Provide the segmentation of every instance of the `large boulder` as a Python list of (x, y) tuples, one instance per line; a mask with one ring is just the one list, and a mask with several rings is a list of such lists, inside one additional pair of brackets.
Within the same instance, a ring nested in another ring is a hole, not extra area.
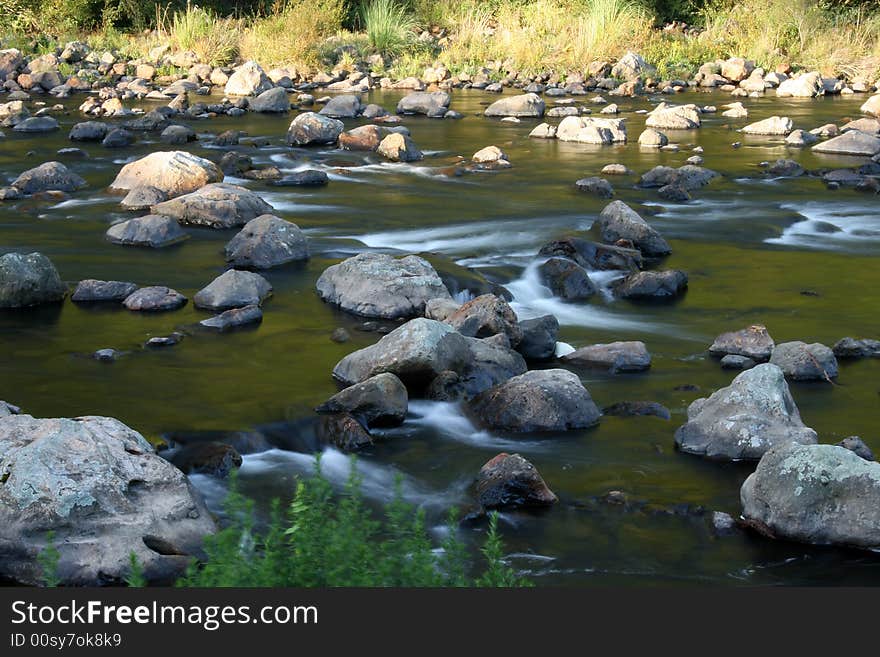
[(343, 94), (334, 97), (329, 100), (319, 112), (320, 115), (336, 118), (354, 118), (363, 112), (364, 107), (358, 95), (350, 94)]
[(824, 87), (821, 74), (817, 72), (806, 73), (794, 78), (790, 78), (780, 83), (776, 90), (777, 97), (791, 97), (810, 98), (824, 94)]
[(238, 96), (257, 96), (272, 88), (273, 84), (264, 71), (255, 61), (247, 61), (236, 69), (228, 79), (223, 92), (227, 95)]
[(69, 170), (66, 166), (59, 162), (53, 160), (23, 172), (12, 182), (12, 186), (25, 195), (45, 191), (52, 191), (73, 192), (87, 185), (83, 178)]
[(602, 241), (613, 244), (620, 240), (628, 240), (645, 255), (651, 257), (664, 256), (672, 252), (668, 244), (658, 231), (652, 227), (636, 212), (624, 202), (618, 200), (608, 204), (600, 214), (596, 224)]
[[(202, 539), (217, 529), (201, 497), (178, 468), (156, 455), (152, 447), (141, 435), (116, 419), (105, 417), (39, 419), (26, 415), (11, 415), (0, 420), (0, 564), (0, 577), (23, 584), (38, 585), (44, 577), (38, 557), (52, 546), (59, 552), (57, 575), (63, 585), (121, 585), (130, 572), (130, 555), (134, 553), (148, 581), (169, 584), (184, 572), (194, 556), (200, 554)], [(47, 533), (54, 532), (51, 546), (47, 540)]]
[(197, 190), (155, 205), (150, 209), (153, 213), (174, 218), (182, 224), (225, 229), (244, 225), (256, 217), (272, 213), (274, 208), (262, 199), (258, 194), (243, 187), (227, 183), (213, 183), (204, 186)]
[(295, 146), (303, 146), (335, 144), (344, 129), (344, 123), (337, 119), (327, 117), (314, 112), (305, 112), (295, 117), (288, 128), (287, 137), (287, 144)]
[(835, 378), (838, 373), (838, 365), (832, 349), (820, 343), (808, 344), (798, 341), (777, 344), (773, 349), (770, 362), (780, 367), (787, 378), (794, 380), (829, 380)]
[(720, 460), (758, 459), (771, 448), (784, 443), (814, 444), (818, 441), (816, 432), (803, 424), (781, 368), (766, 362), (738, 375), (729, 386), (718, 390), (709, 397), (697, 399), (687, 408), (688, 421), (675, 432), (675, 443), (682, 451)]
[(107, 239), (113, 243), (123, 245), (143, 246), (157, 248), (173, 245), (189, 238), (189, 234), (184, 231), (176, 220), (170, 217), (158, 215), (148, 215), (141, 217), (135, 218), (112, 225), (105, 233)]
[(344, 385), (352, 385), (384, 372), (395, 374), (411, 390), (421, 390), (444, 371), (460, 371), (468, 362), (471, 354), (467, 339), (445, 323), (423, 318), (415, 318), (386, 335), (375, 344), (347, 355), (334, 367), (333, 376)]
[[(750, 76), (755, 67), (754, 62), (736, 57), (732, 57), (722, 63), (721, 68), (721, 75), (725, 78), (732, 82), (741, 82)], [(763, 82), (761, 88), (763, 90)]]
[(710, 354), (717, 357), (732, 355), (747, 357), (757, 362), (763, 362), (769, 360), (775, 344), (766, 327), (762, 325), (753, 325), (737, 331), (723, 333), (716, 338), (709, 349)]
[(624, 119), (614, 119), (577, 116), (567, 116), (560, 123), (556, 131), (556, 138), (561, 141), (602, 145), (627, 142), (627, 135)]
[(876, 117), (880, 117), (880, 94), (872, 96), (860, 107), (860, 111)]
[(562, 431), (588, 427), (597, 423), (601, 414), (589, 393), (575, 374), (564, 369), (549, 369), (526, 372), (480, 394), (469, 402), (469, 409), (483, 424), (492, 429), (513, 432)]
[(289, 97), (287, 92), (284, 88), (276, 87), (263, 92), (248, 102), (248, 109), (253, 112), (264, 113), (287, 113), (290, 109), (291, 105)]
[(764, 454), (753, 473), (745, 481), (740, 492), (743, 519), (753, 528), (770, 537), (821, 545), (837, 545), (875, 550), (880, 549), (880, 464), (865, 460), (852, 451), (836, 445), (801, 445), (789, 442), (775, 447)]
[(499, 334), (506, 336), (511, 346), (516, 347), (522, 339), (522, 332), (519, 326), (517, 316), (506, 300), (493, 294), (485, 294), (463, 304), (444, 321), (464, 335), (469, 337), (484, 338)]
[(375, 152), (389, 160), (396, 162), (408, 162), (417, 161), (423, 159), (423, 154), (412, 139), (408, 135), (398, 132), (391, 132), (382, 139)]
[(781, 136), (788, 135), (793, 129), (793, 122), (789, 117), (774, 116), (749, 124), (742, 128), (743, 134), (762, 135), (776, 135)]
[(266, 269), (293, 261), (308, 260), (309, 251), (307, 238), (297, 225), (270, 214), (265, 214), (250, 220), (242, 229), (224, 248), (226, 261), (235, 267), (249, 269)]
[(538, 267), (542, 281), (551, 291), (554, 295), (566, 300), (575, 301), (590, 298), (598, 292), (598, 288), (590, 278), (587, 271), (575, 261), (565, 257), (552, 257)]
[(35, 252), (30, 254), (8, 253), (0, 257), (0, 308), (15, 308), (33, 306), (60, 301), (66, 295), (67, 287), (61, 280), (52, 262), (43, 254)]
[(545, 102), (537, 95), (533, 93), (504, 97), (493, 103), (484, 111), (484, 115), (488, 117), (534, 117), (538, 118), (543, 116), (545, 108)]
[(267, 280), (258, 274), (251, 272), (232, 269), (225, 272), (216, 278), (204, 288), (194, 295), (193, 300), (196, 307), (211, 310), (224, 310), (253, 305), (259, 306), (272, 292), (272, 286)]
[(527, 371), (528, 367), (522, 355), (507, 346), (507, 341), (494, 338), (483, 339), (473, 338), (466, 338), (470, 352), (467, 363), (456, 371), (462, 398), (470, 398)]
[(403, 423), (408, 410), (408, 394), (406, 388), (396, 375), (385, 372), (369, 378), (362, 382), (351, 386), (334, 395), (315, 410), (320, 413), (348, 413), (355, 417), (366, 427), (382, 426), (395, 426)]
[(368, 124), (341, 133), (338, 138), (340, 148), (344, 150), (357, 151), (375, 151), (383, 139), (390, 133), (389, 129), (384, 127)]
[(651, 355), (642, 341), (619, 341), (606, 344), (596, 344), (579, 348), (572, 352), (561, 357), (562, 362), (575, 367), (603, 369), (611, 373), (626, 372), (638, 372), (648, 370), (651, 365)]
[(358, 315), (390, 319), (415, 317), (423, 314), (428, 301), (435, 298), (452, 298), (433, 266), (421, 257), (411, 255), (397, 259), (385, 254), (362, 253), (326, 269), (319, 278), (316, 285), (319, 296), (326, 301)]
[(699, 108), (693, 104), (677, 106), (660, 103), (648, 116), (645, 123), (646, 127), (670, 130), (685, 130), (699, 128), (701, 124), (701, 116)]
[(124, 166), (109, 187), (113, 190), (128, 191), (143, 185), (147, 185), (158, 189), (167, 194), (169, 198), (193, 192), (208, 184), (222, 181), (223, 173), (213, 162), (184, 151), (159, 151), (148, 155)]
[(656, 74), (656, 69), (645, 61), (643, 57), (636, 53), (628, 52), (618, 60), (611, 69), (611, 77), (619, 80), (632, 81), (638, 80), (645, 76), (650, 76)]
[(523, 336), (516, 349), (528, 360), (539, 361), (549, 360), (555, 357), (557, 339), (560, 326), (555, 316), (550, 315), (523, 320), (519, 323)]
[(640, 251), (634, 249), (602, 244), (575, 237), (567, 237), (549, 242), (540, 249), (539, 256), (548, 257), (556, 256), (571, 259), (583, 267), (592, 270), (613, 270), (638, 271), (642, 265), (642, 255)]
[(680, 270), (661, 270), (657, 271), (643, 271), (632, 274), (612, 285), (614, 293), (621, 298), (630, 299), (666, 299), (678, 296), (686, 290), (688, 285), (688, 277), (686, 273)]
[(55, 131), (60, 127), (56, 119), (50, 116), (35, 116), (29, 117), (18, 123), (13, 127), (13, 131), (25, 133), (39, 133)]
[(398, 114), (422, 114), (432, 118), (442, 118), (448, 110), (450, 104), (451, 98), (448, 93), (441, 91), (433, 92), (413, 92), (403, 97), (398, 103), (396, 110)]
[(500, 453), (482, 466), (478, 474), (475, 486), (478, 504), (487, 509), (550, 506), (559, 500), (549, 488), (533, 464), (518, 454)]
[(73, 141), (102, 141), (106, 136), (112, 127), (109, 124), (97, 121), (87, 121), (75, 124), (69, 132), (68, 138)]
[(822, 153), (865, 156), (870, 157), (880, 153), (880, 137), (856, 130), (851, 130), (823, 142), (818, 143), (812, 146), (811, 150), (818, 153)]

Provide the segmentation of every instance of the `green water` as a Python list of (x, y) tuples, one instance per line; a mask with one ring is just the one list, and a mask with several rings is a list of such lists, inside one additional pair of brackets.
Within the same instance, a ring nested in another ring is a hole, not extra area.
[[(457, 92), (452, 107), (466, 114), (461, 122), (408, 118), (404, 121), (427, 156), (422, 163), (391, 165), (361, 154), (288, 148), (282, 138), (291, 117), (253, 116), (190, 122), (203, 139), (185, 149), (217, 160), (223, 151), (206, 146), (208, 134), (234, 128), (271, 139), (270, 147), (238, 146), (259, 164), (325, 168), (332, 177), (328, 188), (299, 190), (246, 181), (285, 217), (308, 231), (313, 259), (264, 273), (275, 289), (259, 328), (214, 336), (190, 330), (206, 314), (191, 307), (155, 315), (71, 304), (0, 313), (0, 396), (36, 416), (110, 415), (151, 437), (261, 429), (282, 449), (246, 457), (241, 476), (243, 489), (263, 500), (288, 493), (295, 478), (310, 468), (307, 447), (311, 409), (336, 390), (329, 371), (342, 356), (377, 339), (376, 334), (354, 330), (362, 321), (326, 306), (314, 294), (314, 282), (326, 266), (368, 247), (393, 252), (435, 251), (511, 286), (521, 315), (557, 311), (563, 324), (559, 339), (573, 346), (623, 339), (644, 339), (655, 358), (650, 373), (620, 376), (584, 375), (584, 382), (600, 407), (624, 400), (656, 400), (672, 410), (673, 419), (607, 417), (593, 430), (539, 438), (490, 435), (468, 426), (453, 407), (416, 402), (412, 418), (361, 458), (368, 495), (386, 499), (396, 472), (405, 474), (407, 495), (438, 519), (449, 504), (469, 504), (468, 485), (481, 465), (500, 451), (517, 451), (533, 461), (562, 502), (545, 514), (505, 513), (505, 538), (516, 563), (538, 583), (647, 585), (660, 583), (767, 584), (880, 584), (880, 559), (868, 554), (779, 543), (750, 536), (712, 537), (705, 517), (668, 513), (672, 505), (689, 504), (739, 515), (739, 486), (753, 466), (709, 463), (673, 450), (673, 434), (691, 401), (729, 383), (735, 373), (724, 371), (704, 351), (717, 333), (763, 322), (777, 341), (800, 340), (829, 344), (846, 335), (878, 338), (880, 225), (876, 199), (851, 190), (828, 191), (818, 178), (760, 181), (758, 162), (791, 156), (808, 169), (862, 164), (864, 159), (821, 156), (785, 147), (781, 138), (745, 138), (734, 130), (746, 123), (705, 114), (702, 129), (668, 136), (683, 147), (678, 153), (641, 150), (635, 142), (652, 102), (644, 98), (619, 100), (631, 136), (629, 146), (600, 147), (527, 139), (536, 122), (503, 123), (476, 116), (495, 97), (477, 92)], [(56, 156), (78, 114), (79, 98), (69, 104), (59, 134), (23, 137), (9, 130), (0, 144), (0, 182), (44, 161), (59, 159), (88, 180), (89, 187), (61, 204), (25, 200), (0, 204), (0, 252), (37, 250), (51, 257), (64, 280), (111, 279), (172, 286), (189, 297), (224, 270), (222, 247), (235, 232), (192, 229), (189, 241), (161, 251), (114, 246), (102, 239), (107, 226), (125, 215), (106, 189), (123, 162), (155, 150), (170, 150), (153, 136), (122, 152), (82, 143), (88, 159)], [(637, 207), (668, 239), (674, 252), (663, 265), (690, 272), (690, 289), (677, 303), (658, 305), (598, 301), (577, 305), (530, 297), (523, 272), (543, 242), (588, 227), (606, 202), (575, 191), (572, 182), (617, 161), (640, 173), (658, 164), (681, 166), (696, 145), (704, 147), (705, 165), (724, 174), (686, 205), (671, 204), (636, 186), (637, 176), (609, 177), (619, 198)], [(792, 384), (804, 421), (827, 443), (858, 434), (877, 452), (878, 361), (842, 363), (838, 384)], [(804, 129), (857, 117), (860, 97), (781, 102), (770, 96), (746, 101), (751, 121), (782, 113)], [(450, 177), (438, 173), (490, 143), (504, 149), (514, 166), (506, 172)], [(180, 345), (143, 351), (144, 340), (179, 329), (189, 334)], [(721, 106), (731, 99), (719, 93), (691, 93), (676, 100)], [(635, 504), (625, 508), (595, 502), (609, 490), (624, 490)], [(106, 346), (129, 352), (112, 365), (95, 361), (87, 355)], [(222, 484), (200, 476), (195, 481), (214, 503), (222, 493)], [(326, 461), (333, 477), (344, 478), (345, 458), (329, 451)], [(813, 231), (807, 219), (832, 222), (845, 230), (830, 235)], [(352, 341), (336, 345), (328, 336), (339, 325), (350, 330)], [(393, 109), (399, 95), (376, 93), (369, 100)], [(684, 384), (699, 385), (699, 391), (675, 390)]]

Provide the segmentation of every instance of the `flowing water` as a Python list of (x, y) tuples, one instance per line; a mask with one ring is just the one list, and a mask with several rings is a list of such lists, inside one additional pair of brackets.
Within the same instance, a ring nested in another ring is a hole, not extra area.
[[(877, 199), (849, 190), (828, 191), (818, 178), (761, 179), (758, 162), (791, 156), (808, 169), (859, 165), (863, 159), (825, 156), (785, 148), (782, 138), (746, 137), (734, 130), (745, 123), (705, 114), (702, 129), (668, 135), (683, 147), (679, 153), (642, 150), (634, 142), (656, 97), (620, 100), (631, 144), (601, 147), (526, 138), (536, 122), (504, 123), (477, 116), (494, 97), (478, 92), (455, 92), (452, 106), (466, 115), (460, 122), (412, 118), (404, 120), (427, 159), (414, 164), (390, 164), (362, 154), (286, 147), (283, 138), (290, 118), (260, 115), (191, 122), (205, 142), (186, 149), (216, 160), (222, 152), (208, 145), (207, 135), (234, 128), (270, 138), (269, 147), (239, 146), (259, 164), (273, 164), (286, 171), (317, 167), (330, 173), (330, 186), (306, 191), (241, 180), (309, 234), (313, 256), (308, 262), (265, 271), (275, 290), (258, 328), (214, 336), (188, 330), (207, 315), (189, 304), (178, 312), (151, 314), (71, 304), (0, 313), (0, 397), (42, 418), (96, 414), (118, 417), (154, 441), (168, 436), (218, 436), (259, 429), (274, 448), (245, 456), (240, 478), (243, 490), (263, 501), (290, 494), (296, 478), (311, 471), (310, 410), (337, 390), (329, 373), (341, 356), (375, 341), (378, 335), (355, 330), (363, 321), (322, 304), (313, 288), (323, 268), (359, 251), (435, 252), (507, 285), (521, 318), (553, 312), (561, 322), (560, 349), (616, 340), (643, 339), (655, 358), (649, 373), (625, 375), (585, 374), (583, 380), (600, 407), (624, 400), (656, 400), (671, 409), (673, 419), (605, 417), (594, 429), (547, 436), (504, 436), (472, 426), (455, 405), (414, 400), (404, 426), (381, 432), (381, 439), (360, 461), (366, 495), (377, 501), (390, 497), (395, 477), (402, 475), (404, 494), (439, 523), (449, 506), (471, 504), (470, 483), (481, 465), (500, 451), (517, 451), (535, 463), (561, 503), (543, 513), (504, 513), (502, 526), (513, 563), (539, 584), (880, 584), (880, 558), (871, 554), (769, 541), (749, 535), (715, 538), (695, 507), (739, 513), (739, 487), (754, 465), (712, 463), (674, 451), (673, 434), (691, 401), (729, 383), (733, 376), (705, 353), (715, 334), (764, 322), (777, 342), (793, 340), (831, 344), (845, 335), (878, 338), (880, 226)], [(162, 251), (121, 247), (104, 241), (106, 227), (126, 216), (106, 189), (123, 163), (165, 147), (151, 136), (121, 152), (86, 143), (87, 159), (56, 156), (78, 114), (81, 97), (68, 103), (59, 134), (25, 137), (10, 131), (0, 145), (0, 184), (42, 162), (58, 158), (88, 180), (90, 187), (57, 204), (27, 200), (0, 204), (0, 252), (39, 250), (51, 258), (66, 281), (94, 278), (169, 285), (190, 297), (225, 269), (221, 249), (235, 231), (190, 230), (193, 239)], [(647, 305), (601, 298), (583, 304), (562, 303), (537, 281), (535, 255), (542, 244), (556, 237), (587, 230), (606, 202), (575, 190), (572, 182), (617, 161), (640, 173), (658, 164), (680, 166), (698, 144), (704, 148), (705, 165), (724, 174), (686, 204), (665, 203), (653, 190), (637, 189), (635, 176), (609, 177), (618, 198), (634, 205), (669, 241), (674, 251), (663, 266), (689, 271), (691, 288), (678, 302)], [(827, 443), (857, 434), (879, 452), (877, 360), (842, 363), (838, 384), (791, 384), (804, 421)], [(770, 97), (747, 101), (751, 121), (782, 113), (804, 129), (859, 116), (860, 96), (784, 102)], [(452, 163), (491, 143), (503, 148), (514, 165), (510, 170), (461, 176), (444, 175)], [(324, 470), (334, 482), (347, 478), (348, 457), (330, 448), (324, 454)], [(181, 328), (189, 336), (174, 348), (143, 350), (145, 339)], [(192, 478), (215, 507), (223, 496), (224, 482), (201, 475)], [(107, 346), (128, 352), (114, 364), (98, 362), (87, 355)], [(676, 100), (721, 106), (729, 96), (695, 93)], [(599, 500), (609, 490), (625, 491), (633, 504), (615, 507)], [(376, 92), (368, 99), (393, 109), (400, 95)], [(351, 342), (337, 345), (328, 336), (340, 325), (351, 331)]]

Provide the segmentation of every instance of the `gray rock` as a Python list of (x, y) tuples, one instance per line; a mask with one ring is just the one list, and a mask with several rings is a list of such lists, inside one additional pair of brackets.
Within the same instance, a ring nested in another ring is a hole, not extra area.
[[(130, 571), (130, 554), (134, 552), (148, 581), (168, 583), (184, 572), (193, 556), (200, 554), (202, 539), (217, 529), (201, 498), (181, 471), (155, 454), (149, 443), (138, 433), (112, 417), (37, 419), (27, 415), (5, 417), (0, 424), (0, 470), (4, 483), (0, 491), (0, 576), (24, 585), (40, 584), (42, 572), (37, 556), (47, 549), (47, 532), (54, 532), (53, 544), (59, 552), (58, 575), (64, 586), (121, 584)], [(164, 545), (167, 549), (151, 549), (150, 545)]]
[(757, 362), (768, 361), (776, 344), (764, 325), (753, 325), (737, 331), (723, 333), (717, 337), (709, 348), (710, 354), (717, 357), (722, 357), (726, 355), (736, 355), (746, 357)]
[(469, 409), (483, 424), (492, 429), (513, 432), (561, 431), (588, 427), (597, 423), (601, 415), (599, 410), (577, 376), (567, 370), (551, 369), (526, 372), (480, 394), (469, 402)]
[(667, 145), (669, 141), (667, 136), (661, 132), (653, 128), (647, 128), (639, 135), (638, 142), (640, 146), (648, 148), (660, 148)]
[(687, 409), (688, 421), (675, 432), (675, 443), (682, 451), (720, 460), (758, 459), (770, 448), (785, 443), (813, 444), (817, 442), (816, 432), (803, 424), (781, 369), (774, 364), (761, 364), (738, 375), (729, 386), (720, 389), (707, 398), (696, 399)]
[(535, 117), (539, 118), (543, 116), (545, 108), (545, 103), (539, 96), (533, 93), (504, 97), (493, 103), (485, 110), (484, 115), (488, 117)]
[(186, 445), (161, 455), (185, 473), (190, 474), (205, 474), (219, 478), (225, 478), (242, 464), (241, 454), (231, 445), (216, 441), (204, 441)]
[(695, 129), (701, 126), (700, 109), (695, 105), (672, 106), (661, 102), (648, 116), (645, 125), (650, 128), (665, 130), (682, 130)]
[(871, 157), (880, 153), (880, 137), (855, 130), (851, 130), (838, 136), (812, 146), (812, 151), (819, 153), (858, 155)]
[(809, 72), (796, 77), (787, 79), (781, 82), (775, 91), (778, 97), (796, 97), (809, 98), (824, 94), (824, 88), (821, 74), (817, 72)]
[(680, 295), (686, 290), (688, 283), (688, 277), (685, 272), (678, 270), (663, 270), (661, 271), (644, 271), (632, 274), (613, 286), (615, 294), (621, 298), (632, 299), (661, 299), (670, 298)]
[(290, 124), (287, 134), (287, 144), (297, 146), (304, 146), (331, 144), (336, 143), (345, 126), (341, 121), (312, 112), (307, 112), (298, 115)]
[(637, 271), (642, 267), (642, 254), (638, 250), (602, 244), (574, 237), (570, 237), (549, 242), (540, 249), (539, 256), (546, 257), (556, 256), (571, 259), (583, 267), (593, 270), (612, 270)]
[(408, 162), (417, 161), (423, 159), (423, 154), (409, 136), (398, 132), (392, 132), (383, 138), (376, 150), (378, 154), (394, 162)]
[(721, 174), (707, 168), (690, 164), (676, 168), (661, 166), (655, 167), (641, 176), (639, 182), (639, 187), (660, 188), (671, 185), (681, 186), (686, 191), (694, 191), (706, 185)]
[(724, 512), (715, 511), (712, 514), (711, 518), (713, 533), (718, 536), (725, 536), (733, 534), (736, 529), (736, 523), (733, 517)]
[(798, 341), (776, 344), (770, 358), (770, 362), (780, 367), (787, 378), (794, 380), (829, 380), (835, 378), (838, 373), (838, 367), (836, 359), (831, 349), (819, 343), (808, 344)]
[(432, 118), (443, 118), (449, 107), (451, 98), (448, 93), (441, 91), (434, 92), (417, 92), (411, 93), (403, 97), (398, 103), (396, 110), (397, 114), (422, 114)]
[(102, 141), (107, 135), (111, 128), (109, 124), (96, 121), (87, 121), (75, 124), (69, 133), (68, 138), (73, 141)]
[(353, 94), (343, 94), (334, 97), (324, 105), (318, 114), (334, 118), (354, 118), (361, 114), (364, 108), (358, 96)]
[(859, 436), (849, 436), (838, 443), (837, 445), (853, 452), (863, 459), (869, 461), (874, 461), (875, 457), (872, 451)]
[(110, 185), (111, 190), (127, 191), (143, 185), (151, 186), (161, 190), (171, 198), (193, 192), (211, 183), (217, 183), (223, 179), (222, 171), (213, 162), (184, 151), (157, 151), (125, 165)]
[(247, 61), (235, 70), (229, 77), (224, 88), (224, 94), (235, 96), (256, 96), (272, 88), (273, 86), (272, 82), (265, 73), (263, 69), (254, 61)]
[(345, 389), (338, 393), (316, 408), (318, 413), (348, 413), (354, 416), (366, 427), (383, 426), (395, 426), (403, 423), (408, 409), (408, 394), (406, 388), (399, 378), (390, 373), (382, 373)]
[(604, 369), (611, 373), (647, 371), (651, 365), (651, 356), (643, 342), (639, 341), (620, 341), (606, 344), (596, 344), (580, 348), (560, 358), (561, 362), (580, 368), (587, 368)]
[(130, 295), (123, 301), (123, 306), (132, 311), (159, 312), (175, 310), (184, 306), (187, 302), (187, 298), (178, 292), (165, 286), (152, 286), (141, 288)]
[(110, 348), (106, 348), (95, 351), (92, 355), (93, 359), (103, 362), (115, 362), (119, 357), (123, 355), (123, 352)]
[(153, 214), (131, 219), (112, 225), (105, 233), (106, 239), (115, 244), (157, 248), (166, 247), (189, 239), (190, 235), (183, 230), (175, 219), (165, 216)]
[(615, 195), (613, 188), (609, 182), (603, 178), (597, 177), (589, 177), (577, 180), (575, 186), (579, 191), (592, 194), (601, 198), (611, 198)]
[(326, 186), (329, 182), (329, 177), (324, 171), (313, 169), (294, 172), (272, 182), (273, 186), (314, 187)]
[(197, 140), (197, 136), (194, 130), (186, 126), (180, 125), (169, 125), (160, 133), (160, 142), (171, 145), (182, 145)]
[(488, 338), (466, 338), (470, 352), (467, 362), (455, 372), (459, 375), (458, 384), (463, 398), (470, 398), (527, 371), (527, 365), (522, 355), (510, 348), (508, 341), (501, 339), (504, 335), (498, 335)]
[(207, 226), (213, 228), (230, 228), (244, 225), (256, 217), (272, 213), (274, 209), (257, 194), (243, 187), (226, 183), (214, 183), (203, 186), (196, 191), (159, 203), (151, 208), (152, 213), (171, 217), (186, 225)]
[(242, 229), (225, 247), (226, 261), (236, 268), (266, 269), (289, 262), (309, 259), (308, 240), (297, 225), (270, 214), (265, 214), (251, 220)]
[(286, 113), (290, 110), (291, 104), (287, 91), (281, 87), (277, 87), (265, 91), (248, 101), (248, 109), (253, 112), (264, 113)]
[(332, 445), (345, 452), (354, 452), (369, 447), (373, 444), (372, 438), (367, 429), (352, 415), (345, 413), (320, 416), (315, 427), (316, 436), (320, 442)]
[(771, 537), (822, 545), (839, 545), (876, 550), (880, 547), (880, 464), (867, 461), (843, 447), (828, 445), (801, 445), (788, 442), (775, 447), (764, 455), (753, 474), (746, 479), (740, 491), (743, 518), (754, 528)]
[(62, 282), (56, 269), (50, 259), (41, 253), (34, 252), (29, 254), (8, 253), (0, 257), (0, 308), (16, 308), (32, 306), (61, 301), (67, 293), (67, 286)]
[(528, 360), (537, 361), (544, 361), (554, 359), (559, 328), (559, 322), (553, 314), (539, 317), (520, 321), (519, 325), (522, 333), (522, 338), (516, 349)]
[(849, 337), (844, 337), (833, 345), (832, 350), (835, 357), (839, 359), (854, 359), (870, 357), (880, 357), (880, 341), (871, 339), (856, 339)]
[(806, 172), (801, 165), (794, 161), (789, 159), (779, 159), (769, 165), (766, 170), (766, 174), (777, 177), (797, 177), (802, 175)]
[(671, 413), (667, 408), (656, 402), (646, 401), (625, 401), (613, 404), (603, 409), (603, 415), (610, 415), (623, 417), (646, 416), (655, 416), (665, 420), (671, 419)]
[(258, 305), (253, 304), (227, 310), (213, 317), (203, 320), (199, 322), (200, 326), (221, 331), (225, 331), (242, 326), (254, 324), (262, 321), (263, 315), (262, 311)]
[(656, 229), (652, 227), (635, 211), (622, 201), (613, 201), (603, 209), (596, 223), (602, 241), (613, 244), (619, 240), (628, 240), (645, 255), (650, 257), (667, 255), (671, 252), (671, 248)]
[(120, 203), (124, 209), (132, 211), (140, 211), (147, 210), (151, 207), (167, 200), (167, 194), (161, 190), (147, 185), (141, 185), (130, 190)]
[(20, 407), (14, 405), (4, 401), (0, 400), (0, 418), (7, 417), (11, 415), (17, 415), (21, 413)]
[(66, 166), (59, 162), (53, 160), (23, 172), (12, 182), (12, 186), (24, 194), (32, 194), (44, 191), (52, 191), (73, 192), (87, 185), (86, 181), (78, 175), (69, 170)]
[(316, 285), (319, 296), (326, 301), (358, 315), (391, 319), (413, 317), (424, 314), (426, 302), (435, 298), (452, 298), (436, 271), (426, 260), (417, 256), (407, 256), (398, 260), (386, 254), (362, 253), (326, 269), (319, 278)]
[(38, 133), (56, 131), (60, 126), (55, 118), (48, 116), (33, 116), (25, 119), (13, 127), (13, 131), (27, 133)]
[(425, 317), (439, 321), (444, 321), (449, 318), (452, 314), (460, 308), (462, 304), (450, 298), (437, 298), (427, 301), (425, 308)]
[(786, 138), (785, 142), (787, 146), (801, 148), (815, 144), (818, 140), (817, 136), (803, 130), (798, 129), (792, 131)]
[(572, 301), (590, 298), (597, 293), (598, 289), (589, 276), (586, 270), (574, 261), (563, 257), (552, 257), (539, 266), (539, 272), (544, 283), (555, 295), (563, 299)]
[(478, 503), (485, 509), (532, 507), (547, 507), (557, 502), (558, 498), (549, 488), (533, 464), (518, 454), (500, 453), (482, 466), (478, 474), (475, 485)]
[(722, 369), (747, 370), (753, 367), (757, 364), (756, 361), (745, 356), (737, 355), (726, 355), (721, 358), (720, 363)]
[(231, 269), (223, 273), (194, 295), (193, 300), (196, 307), (211, 310), (224, 310), (252, 305), (260, 306), (265, 299), (272, 294), (272, 286), (266, 279), (256, 273)]
[(93, 279), (84, 279), (78, 283), (71, 297), (74, 302), (121, 302), (139, 288), (135, 283), (118, 281), (105, 281)]
[(135, 137), (133, 133), (123, 128), (116, 128), (109, 131), (102, 141), (102, 146), (106, 148), (121, 148), (129, 146), (135, 142)]
[(518, 323), (518, 318), (505, 299), (492, 294), (485, 294), (465, 303), (449, 316), (445, 321), (463, 335), (468, 337), (485, 338), (499, 334), (506, 335), (511, 346), (516, 347), (522, 339), (522, 333)]
[(774, 116), (749, 124), (742, 128), (743, 134), (762, 135), (780, 135), (778, 136), (788, 135), (793, 129), (793, 122), (789, 117)]

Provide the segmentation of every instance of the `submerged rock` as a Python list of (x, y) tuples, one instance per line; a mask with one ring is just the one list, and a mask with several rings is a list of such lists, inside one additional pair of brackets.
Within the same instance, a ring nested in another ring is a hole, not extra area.
[(551, 505), (557, 502), (558, 498), (549, 488), (533, 464), (518, 454), (500, 453), (483, 465), (477, 477), (475, 486), (479, 504), (486, 509), (530, 507), (542, 507)]
[(347, 413), (337, 413), (329, 415), (320, 416), (315, 426), (316, 436), (320, 442), (332, 445), (346, 452), (354, 452), (372, 446), (373, 440), (368, 430), (353, 416)]
[(561, 361), (575, 367), (605, 369), (611, 373), (626, 372), (638, 372), (648, 370), (651, 365), (651, 356), (643, 342), (637, 341), (621, 341), (605, 344), (596, 344), (579, 348), (572, 352), (561, 357)]
[(603, 409), (602, 411), (604, 415), (608, 415), (625, 417), (638, 416), (655, 416), (667, 420), (671, 419), (671, 413), (667, 408), (656, 402), (648, 401), (627, 401), (616, 403)]
[(19, 308), (61, 301), (67, 293), (67, 287), (61, 280), (55, 267), (49, 258), (40, 253), (35, 252), (30, 254), (8, 253), (0, 257), (0, 308)]
[(403, 423), (408, 409), (408, 394), (406, 388), (396, 375), (389, 373), (381, 373), (349, 387), (336, 394), (315, 409), (320, 413), (348, 413), (354, 416), (366, 427), (382, 426), (395, 426)]
[(205, 474), (216, 477), (225, 478), (242, 464), (241, 454), (231, 445), (214, 441), (205, 441), (186, 445), (167, 455), (161, 455), (186, 474)]
[(870, 357), (880, 357), (880, 340), (866, 339), (858, 339), (847, 337), (841, 339), (833, 345), (832, 350), (835, 357), (839, 359), (854, 359)]
[(242, 307), (233, 308), (225, 311), (213, 317), (200, 321), (199, 325), (206, 328), (224, 331), (261, 322), (263, 317), (262, 311), (258, 305), (254, 304), (250, 304)]

